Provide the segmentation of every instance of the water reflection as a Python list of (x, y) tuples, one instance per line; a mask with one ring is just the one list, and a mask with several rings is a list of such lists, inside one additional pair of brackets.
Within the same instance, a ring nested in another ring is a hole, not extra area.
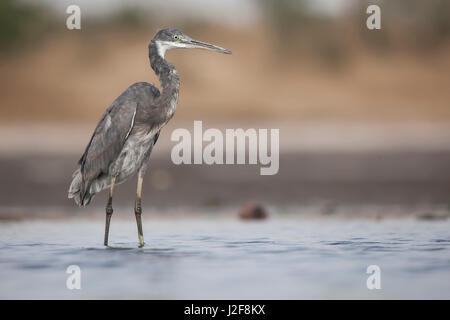
[[(378, 222), (366, 221), (273, 219), (265, 224), (244, 224), (237, 221), (213, 219), (192, 221), (187, 219), (174, 221), (151, 221), (145, 231), (147, 243), (142, 249), (137, 247), (133, 222), (118, 220), (111, 233), (110, 247), (102, 246), (103, 221), (73, 221), (69, 224), (51, 221), (0, 223), (0, 298), (257, 298), (424, 298), (450, 298), (450, 248), (449, 221), (431, 222), (408, 220), (395, 220)], [(384, 288), (378, 292), (369, 291), (365, 286), (366, 267), (373, 264), (379, 265), (383, 273)], [(78, 293), (65, 289), (66, 268), (73, 264), (80, 266), (83, 276), (83, 287)]]

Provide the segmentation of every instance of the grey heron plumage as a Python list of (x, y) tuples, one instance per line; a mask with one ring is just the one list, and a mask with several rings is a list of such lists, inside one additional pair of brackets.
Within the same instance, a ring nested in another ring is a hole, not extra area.
[(69, 189), (68, 197), (73, 199), (78, 206), (85, 206), (89, 204), (95, 194), (106, 188), (110, 189), (108, 201), (106, 208), (106, 220), (104, 244), (108, 245), (108, 237), (110, 220), (113, 212), (112, 201), (114, 186), (123, 182), (137, 172), (138, 181), (135, 208), (135, 212), (138, 229), (140, 247), (144, 245), (141, 220), (141, 192), (143, 178), (147, 168), (151, 152), (158, 139), (161, 130), (173, 116), (177, 106), (180, 81), (178, 74), (174, 66), (165, 60), (165, 54), (167, 50), (179, 48), (201, 48), (230, 54), (231, 52), (223, 48), (195, 40), (187, 36), (177, 29), (170, 28), (158, 31), (149, 44), (149, 57), (151, 66), (158, 77), (161, 85), (161, 93), (154, 85), (144, 82), (139, 82), (132, 85), (121, 94), (109, 107), (103, 115), (96, 128), (79, 162), (80, 167), (74, 172), (72, 182)]

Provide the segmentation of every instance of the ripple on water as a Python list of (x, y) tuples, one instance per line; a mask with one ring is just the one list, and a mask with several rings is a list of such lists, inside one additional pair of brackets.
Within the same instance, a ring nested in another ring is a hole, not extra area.
[[(41, 223), (40, 228), (33, 233), (20, 232), (22, 225), (18, 224), (13, 231), (0, 224), (0, 298), (22, 298), (25, 291), (32, 298), (58, 298), (61, 287), (65, 288), (66, 268), (72, 264), (80, 265), (85, 278), (81, 295), (97, 298), (119, 298), (123, 295), (150, 298), (259, 298), (363, 298), (373, 296), (365, 287), (367, 265), (379, 264), (384, 274), (390, 276), (382, 290), (386, 297), (403, 298), (450, 297), (450, 287), (445, 280), (450, 278), (450, 240), (448, 236), (448, 223), (423, 224), (418, 222), (400, 223), (381, 222), (340, 223), (332, 222), (320, 223), (296, 222), (254, 225), (247, 226), (235, 223), (199, 222), (200, 226), (178, 220), (175, 231), (174, 225), (155, 221), (148, 231), (148, 243), (142, 248), (137, 248), (134, 223), (117, 225), (112, 242), (109, 248), (101, 244), (102, 221), (93, 229), (91, 222), (57, 226), (58, 234), (53, 223)], [(17, 243), (13, 240), (16, 234), (26, 235)]]

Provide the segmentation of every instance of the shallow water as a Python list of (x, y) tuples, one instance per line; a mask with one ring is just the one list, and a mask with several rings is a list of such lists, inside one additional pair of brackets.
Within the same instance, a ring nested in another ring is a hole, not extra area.
[[(110, 248), (102, 247), (103, 220), (32, 221), (0, 223), (0, 298), (53, 298), (70, 299), (89, 298), (210, 299), (229, 298), (236, 299), (361, 298), (365, 299), (416, 298), (450, 298), (450, 221), (421, 221), (404, 219), (375, 221), (367, 220), (274, 218), (261, 222), (246, 223), (229, 219), (183, 219), (168, 220), (144, 219), (145, 248), (137, 248), (136, 226), (132, 220), (113, 219), (110, 234)], [(368, 290), (366, 286), (367, 275), (366, 270), (369, 265), (378, 265), (381, 270), (381, 290)], [(68, 265), (78, 265), (81, 269), (81, 290), (67, 290), (66, 285)]]

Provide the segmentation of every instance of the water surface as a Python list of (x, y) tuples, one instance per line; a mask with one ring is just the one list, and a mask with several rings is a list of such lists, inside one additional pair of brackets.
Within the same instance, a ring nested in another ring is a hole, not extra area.
[[(74, 299), (86, 298), (181, 299), (238, 299), (361, 298), (365, 299), (418, 298), (450, 298), (450, 221), (421, 221), (405, 219), (376, 221), (368, 220), (274, 218), (261, 222), (247, 223), (230, 219), (215, 218), (207, 219), (144, 219), (145, 248), (137, 248), (136, 226), (132, 220), (112, 220), (109, 248), (102, 245), (104, 220), (79, 220), (7, 222), (0, 223), (0, 298), (30, 298), (34, 299), (49, 298)], [(78, 265), (81, 269), (81, 290), (67, 290), (66, 285), (68, 265)], [(378, 265), (381, 269), (381, 290), (368, 290), (366, 286), (368, 265)]]

